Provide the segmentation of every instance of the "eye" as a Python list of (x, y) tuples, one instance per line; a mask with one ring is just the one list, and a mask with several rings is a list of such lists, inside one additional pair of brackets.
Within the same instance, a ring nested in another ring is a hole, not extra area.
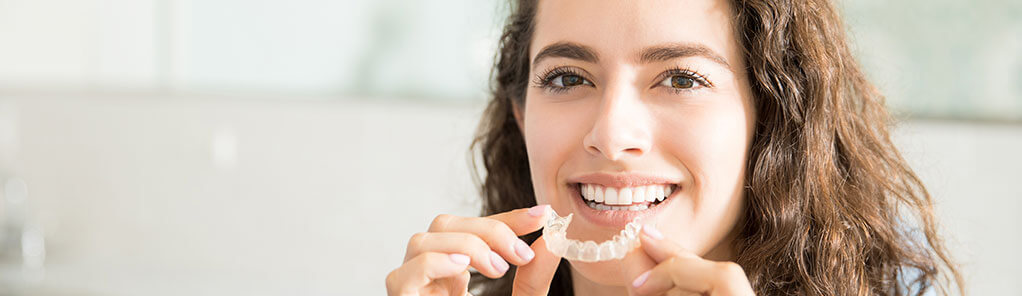
[(562, 74), (552, 78), (550, 82), (553, 86), (561, 88), (570, 87), (587, 84), (592, 84), (582, 77), (578, 75), (572, 74)]
[(671, 87), (678, 88), (686, 89), (694, 87), (696, 83), (693, 79), (687, 77), (679, 76), (672, 76), (670, 80)]
[(691, 70), (679, 69), (670, 69), (663, 74), (663, 78), (658, 84), (658, 86), (668, 87), (676, 91), (684, 91), (693, 90), (702, 87), (712, 87), (712, 84), (703, 76)]
[(660, 84), (662, 86), (674, 88), (679, 89), (692, 89), (703, 84), (697, 80), (697, 78), (684, 75), (672, 75), (664, 79)]
[(536, 76), (534, 83), (535, 86), (554, 93), (566, 92), (574, 89), (579, 86), (584, 86), (595, 87), (594, 83), (585, 77), (589, 77), (588, 73), (584, 70), (573, 67), (560, 67), (542, 73)]

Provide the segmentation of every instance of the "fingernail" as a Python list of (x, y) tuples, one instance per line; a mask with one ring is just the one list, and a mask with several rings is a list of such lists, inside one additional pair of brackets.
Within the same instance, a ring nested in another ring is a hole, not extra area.
[(549, 207), (550, 206), (545, 204), (543, 205), (539, 205), (532, 207), (528, 210), (528, 214), (533, 217), (538, 217), (542, 216), (545, 212), (547, 207)]
[(529, 262), (535, 255), (534, 251), (523, 241), (519, 239), (514, 244), (514, 249), (517, 255), (521, 258)]
[(466, 255), (460, 254), (450, 254), (449, 256), (451, 261), (459, 265), (468, 265), (470, 262), (470, 257)]
[(492, 251), (490, 255), (491, 259), (491, 263), (496, 270), (501, 273), (506, 272), (509, 268), (509, 267), (508, 263), (503, 260), (500, 255)]
[(643, 226), (642, 231), (650, 237), (658, 240), (663, 239), (663, 234), (656, 229), (653, 225), (647, 225)]
[(644, 284), (645, 282), (648, 278), (651, 272), (651, 270), (645, 272), (635, 279), (632, 283), (633, 287), (637, 288)]

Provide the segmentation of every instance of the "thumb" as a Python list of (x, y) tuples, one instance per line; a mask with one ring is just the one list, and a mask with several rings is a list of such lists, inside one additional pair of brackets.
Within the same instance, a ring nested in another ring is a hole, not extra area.
[(545, 239), (541, 236), (531, 245), (536, 255), (529, 263), (518, 267), (514, 279), (512, 295), (517, 296), (528, 296), (547, 295), (551, 282), (559, 264), (561, 257), (555, 255), (548, 250), (546, 246)]
[(524, 235), (535, 231), (541, 229), (544, 225), (551, 210), (550, 206), (545, 204), (535, 206), (531, 208), (526, 208), (518, 209), (493, 215), (487, 217), (504, 223), (517, 235)]
[(679, 245), (669, 240), (665, 239), (663, 235), (653, 224), (643, 226), (640, 237), (641, 247), (657, 264), (673, 257), (701, 259), (699, 256)]

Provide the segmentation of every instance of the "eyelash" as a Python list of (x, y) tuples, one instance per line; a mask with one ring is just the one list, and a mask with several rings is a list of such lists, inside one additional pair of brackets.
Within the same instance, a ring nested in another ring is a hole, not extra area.
[[(558, 67), (536, 76), (534, 84), (548, 91), (555, 93), (561, 93), (570, 90), (577, 86), (568, 86), (562, 87), (553, 85), (554, 79), (564, 75), (572, 75), (580, 77), (585, 81), (591, 84), (592, 82), (582, 73), (574, 68), (562, 67)], [(660, 85), (666, 79), (676, 76), (681, 76), (692, 80), (700, 86), (684, 89), (671, 87), (672, 91), (679, 94), (693, 91), (701, 87), (708, 87), (712, 88), (713, 84), (703, 75), (695, 71), (688, 68), (673, 67), (665, 70), (658, 78), (655, 87)]]
[(659, 85), (666, 79), (676, 76), (681, 76), (694, 81), (699, 86), (694, 86), (691, 88), (684, 89), (671, 87), (672, 92), (679, 93), (695, 91), (703, 87), (712, 88), (713, 84), (706, 78), (706, 76), (688, 68), (673, 67), (666, 70), (663, 73), (657, 80), (657, 85)]
[(534, 83), (545, 90), (555, 93), (559, 93), (567, 91), (575, 87), (575, 86), (560, 87), (553, 84), (553, 80), (563, 75), (572, 75), (580, 77), (586, 81), (591, 82), (584, 74), (574, 68), (558, 67), (536, 76)]

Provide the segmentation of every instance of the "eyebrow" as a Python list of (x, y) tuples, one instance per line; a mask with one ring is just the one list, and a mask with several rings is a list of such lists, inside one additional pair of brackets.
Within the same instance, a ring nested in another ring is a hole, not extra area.
[(668, 44), (649, 47), (643, 50), (639, 58), (640, 63), (648, 63), (668, 61), (675, 58), (697, 56), (705, 58), (717, 63), (730, 70), (731, 67), (727, 59), (713, 50), (706, 46), (701, 44), (679, 43), (672, 43)]
[(558, 57), (579, 60), (592, 63), (597, 63), (599, 59), (598, 56), (593, 49), (587, 46), (570, 42), (557, 42), (543, 48), (532, 61), (533, 69), (538, 63), (544, 59)]
[[(671, 43), (667, 44), (648, 47), (642, 50), (638, 60), (641, 63), (650, 63), (667, 61), (676, 58), (698, 56), (706, 58), (719, 64), (730, 70), (732, 69), (727, 59), (713, 50), (706, 46), (701, 44), (681, 43)], [(600, 60), (598, 54), (590, 47), (576, 43), (570, 42), (557, 42), (545, 47), (537, 54), (532, 63), (533, 68), (541, 61), (545, 59), (558, 57), (578, 60), (591, 63), (596, 63)]]

